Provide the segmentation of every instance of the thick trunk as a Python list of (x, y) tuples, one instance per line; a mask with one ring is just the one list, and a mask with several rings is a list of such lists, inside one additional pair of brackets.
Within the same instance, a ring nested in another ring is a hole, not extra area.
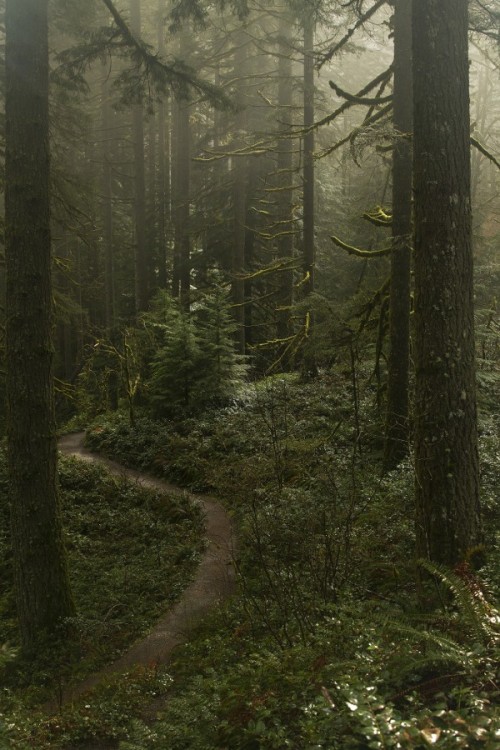
[(26, 651), (32, 650), (40, 638), (59, 639), (64, 632), (63, 621), (74, 613), (63, 546), (57, 486), (57, 455), (52, 374), (53, 351), (51, 337), (52, 330), (51, 249), (49, 191), (48, 49), (47, 0), (9, 0), (6, 4), (6, 200), (7, 326), (6, 334), (8, 422), (8, 453), (11, 499), (12, 539), (17, 606), (23, 647)]
[(471, 242), (469, 96), (468, 77), (468, 0), (420, 0), (413, 5), (414, 130), (415, 259), (416, 405), (415, 448), (418, 553), (435, 561), (453, 565), (463, 559), (469, 547), (477, 542), (480, 535), (480, 521), (476, 413), (472, 251)]
[(393, 208), (390, 305), (389, 330), (390, 350), (389, 355), (386, 436), (384, 464), (386, 470), (393, 469), (408, 452), (409, 434), (408, 422), (409, 384), (410, 296), (411, 244), (412, 220), (412, 153), (410, 137), (413, 125), (411, 49), (411, 12), (412, 0), (397, 0), (395, 5), (394, 26), (394, 110), (393, 121), (397, 139), (393, 154), (393, 195), (392, 200)]

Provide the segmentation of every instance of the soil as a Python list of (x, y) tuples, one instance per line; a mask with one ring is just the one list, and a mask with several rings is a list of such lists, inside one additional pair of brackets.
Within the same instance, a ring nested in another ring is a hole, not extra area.
[(73, 455), (83, 460), (103, 464), (111, 473), (131, 479), (141, 485), (154, 488), (170, 494), (186, 494), (201, 507), (204, 516), (207, 545), (194, 579), (174, 607), (164, 614), (145, 638), (134, 644), (118, 659), (80, 683), (65, 689), (62, 696), (62, 705), (74, 702), (102, 681), (109, 681), (110, 675), (116, 675), (118, 680), (120, 674), (137, 666), (163, 665), (167, 663), (175, 647), (186, 641), (192, 629), (210, 609), (217, 606), (233, 592), (235, 578), (232, 563), (234, 556), (234, 539), (230, 520), (224, 508), (213, 498), (198, 494), (194, 495), (164, 481), (140, 472), (126, 468), (115, 462), (92, 453), (83, 447), (84, 432), (63, 436), (59, 443), (60, 451), (68, 455)]

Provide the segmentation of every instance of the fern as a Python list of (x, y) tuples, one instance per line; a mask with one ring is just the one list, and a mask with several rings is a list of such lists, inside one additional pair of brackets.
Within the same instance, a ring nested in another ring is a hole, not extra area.
[(454, 571), (424, 559), (420, 559), (417, 564), (430, 575), (438, 580), (452, 596), (457, 610), (457, 614), (462, 628), (472, 642), (485, 645), (498, 645), (500, 638), (500, 613), (488, 602), (478, 579), (466, 563), (459, 566)]

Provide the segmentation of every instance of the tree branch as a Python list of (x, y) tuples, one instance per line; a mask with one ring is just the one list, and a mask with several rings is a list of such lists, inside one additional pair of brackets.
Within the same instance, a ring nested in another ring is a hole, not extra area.
[(327, 53), (323, 55), (317, 66), (319, 70), (326, 62), (332, 59), (335, 54), (339, 51), (363, 24), (366, 21), (381, 7), (386, 3), (386, 0), (377, 0), (377, 2), (357, 20), (353, 27), (349, 29), (341, 40), (331, 49)]
[(332, 81), (330, 79), (329, 83), (330, 87), (334, 90), (337, 95), (345, 99), (353, 105), (374, 106), (385, 104), (393, 100), (392, 94), (382, 97), (369, 98), (351, 94), (345, 91)]
[(161, 59), (159, 55), (151, 52), (149, 47), (139, 38), (135, 36), (115, 6), (113, 0), (102, 0), (112, 17), (125, 45), (131, 49), (138, 62), (143, 64), (147, 72), (151, 73), (153, 79), (160, 80), (163, 87), (167, 84), (177, 89), (176, 93), (181, 98), (188, 98), (188, 89), (191, 88), (206, 98), (215, 106), (227, 108), (230, 104), (229, 98), (222, 92), (220, 88), (209, 82), (198, 78), (194, 70), (181, 61), (177, 60), (170, 64)]
[(496, 167), (500, 169), (500, 162), (487, 150), (485, 146), (480, 143), (477, 139), (471, 136), (470, 140), (472, 145), (482, 154), (492, 162)]
[(383, 248), (378, 250), (364, 250), (348, 244), (344, 242), (335, 236), (330, 236), (330, 238), (334, 244), (349, 253), (349, 254), (364, 258), (371, 258), (384, 256), (390, 254), (392, 251), (392, 247)]

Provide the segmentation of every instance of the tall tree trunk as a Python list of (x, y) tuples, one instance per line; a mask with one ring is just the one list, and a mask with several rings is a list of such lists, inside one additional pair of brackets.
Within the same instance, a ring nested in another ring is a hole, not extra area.
[(160, 289), (166, 289), (167, 285), (167, 228), (170, 224), (169, 218), (170, 186), (169, 154), (167, 150), (169, 145), (167, 118), (167, 102), (163, 101), (159, 103), (158, 122), (158, 129), (159, 133), (158, 140), (158, 285)]
[[(115, 291), (114, 257), (113, 238), (114, 233), (113, 218), (113, 201), (112, 168), (109, 143), (113, 120), (109, 97), (108, 72), (107, 66), (102, 67), (103, 80), (101, 91), (101, 111), (102, 149), (101, 157), (103, 166), (102, 183), (102, 202), (101, 206), (103, 227), (105, 282), (105, 321), (107, 338), (111, 343), (115, 343), (116, 333), (116, 314)], [(119, 399), (119, 389), (117, 363), (113, 360), (110, 364), (110, 374), (108, 384), (108, 405), (111, 410), (117, 410)]]
[(390, 304), (389, 315), (389, 353), (386, 434), (384, 465), (385, 470), (392, 470), (408, 452), (409, 442), (408, 408), (409, 400), (410, 291), (412, 212), (412, 150), (410, 138), (413, 122), (411, 50), (412, 46), (411, 15), (412, 0), (396, 0), (394, 16), (394, 65), (393, 122), (397, 139), (393, 153), (392, 178), (392, 203), (393, 207)]
[[(169, 210), (170, 200), (170, 174), (169, 133), (167, 129), (168, 113), (168, 101), (162, 99), (158, 106), (158, 285), (160, 289), (166, 289), (167, 285), (167, 225), (170, 226), (170, 214)], [(164, 17), (166, 5), (165, 0), (158, 0), (158, 50), (161, 58), (166, 57)]]
[[(133, 136), (134, 186), (134, 214), (135, 236), (135, 263), (136, 309), (137, 313), (146, 309), (149, 301), (150, 293), (149, 283), (151, 260), (147, 251), (145, 167), (144, 134), (144, 109), (141, 103), (133, 106), (133, 122), (132, 126)], [(141, 33), (141, 7), (140, 0), (130, 0), (130, 21), (131, 29), (135, 36), (140, 37)]]
[(418, 553), (432, 560), (452, 565), (463, 559), (469, 547), (477, 542), (480, 535), (479, 481), (476, 414), (472, 247), (471, 242), (469, 90), (468, 47), (468, 0), (420, 0), (413, 4), (414, 130), (415, 255), (416, 407), (415, 446), (416, 478), (416, 524)]
[[(292, 64), (290, 56), (290, 32), (292, 25), (291, 13), (282, 8), (280, 18), (279, 34), (278, 99), (278, 115), (280, 136), (277, 145), (278, 187), (278, 240), (277, 244), (278, 256), (288, 262), (292, 262), (294, 243), (292, 209), (293, 207), (293, 155), (294, 141), (289, 137), (293, 120), (292, 110), (293, 102)], [(281, 272), (278, 304), (277, 335), (279, 339), (285, 339), (292, 334), (291, 309), (293, 301), (293, 270)], [(281, 362), (286, 369), (290, 362)], [(283, 349), (286, 351), (286, 342)]]
[[(314, 14), (309, 7), (304, 16), (304, 67), (303, 71), (304, 101), (303, 123), (305, 132), (303, 144), (303, 268), (304, 278), (302, 289), (304, 297), (310, 297), (315, 288), (315, 219), (314, 214), (315, 200), (314, 139), (314, 132), (312, 128), (314, 121), (314, 35), (315, 25)], [(313, 327), (313, 314), (310, 309), (306, 314), (304, 325), (306, 341), (301, 364), (302, 373), (306, 378), (313, 377), (318, 373), (314, 354), (307, 342)]]
[[(234, 175), (233, 194), (234, 228), (231, 269), (232, 273), (232, 300), (234, 317), (237, 325), (236, 336), (237, 351), (244, 355), (246, 347), (245, 324), (245, 283), (243, 277), (245, 266), (246, 223), (247, 187), (247, 156), (235, 156), (233, 171)], [(244, 88), (246, 83), (244, 79), (247, 57), (247, 39), (246, 32), (242, 31), (236, 35), (235, 42), (236, 46), (234, 60), (235, 74), (239, 76), (236, 105), (238, 109), (235, 122), (236, 134), (235, 150), (244, 147), (247, 127), (247, 114)]]
[(314, 125), (314, 21), (313, 13), (307, 13), (304, 17), (304, 127), (306, 133), (304, 137), (303, 152), (303, 264), (305, 278), (304, 287), (304, 295), (310, 295), (314, 290), (315, 243), (314, 232), (314, 207), (315, 203), (314, 190), (314, 131), (309, 129)]
[(48, 47), (47, 0), (6, 0), (6, 196), (7, 328), (6, 333), (8, 425), (7, 429), (14, 569), (17, 606), (23, 648), (27, 651), (34, 649), (38, 640), (45, 637), (57, 640), (64, 632), (64, 619), (74, 614), (62, 537), (57, 481), (57, 451), (54, 412), (53, 374), (50, 207), (49, 176)]
[(173, 292), (175, 296), (179, 296), (182, 306), (188, 310), (190, 303), (190, 282), (191, 278), (190, 241), (190, 111), (189, 102), (177, 100), (174, 105), (175, 155), (175, 177), (174, 214), (174, 228), (175, 238), (174, 257)]
[(109, 155), (109, 141), (112, 125), (112, 113), (109, 98), (109, 89), (107, 77), (108, 73), (107, 66), (103, 66), (103, 78), (101, 94), (101, 116), (103, 145), (102, 150), (103, 169), (102, 180), (102, 212), (104, 247), (105, 283), (105, 316), (108, 335), (114, 328), (116, 315), (115, 308), (114, 272), (113, 239), (113, 207), (112, 184), (112, 170)]
[(158, 287), (157, 277), (158, 255), (158, 235), (157, 212), (157, 120), (155, 113), (151, 113), (148, 122), (148, 184), (147, 195), (148, 199), (147, 206), (147, 237), (149, 264), (148, 284), (151, 296)]

